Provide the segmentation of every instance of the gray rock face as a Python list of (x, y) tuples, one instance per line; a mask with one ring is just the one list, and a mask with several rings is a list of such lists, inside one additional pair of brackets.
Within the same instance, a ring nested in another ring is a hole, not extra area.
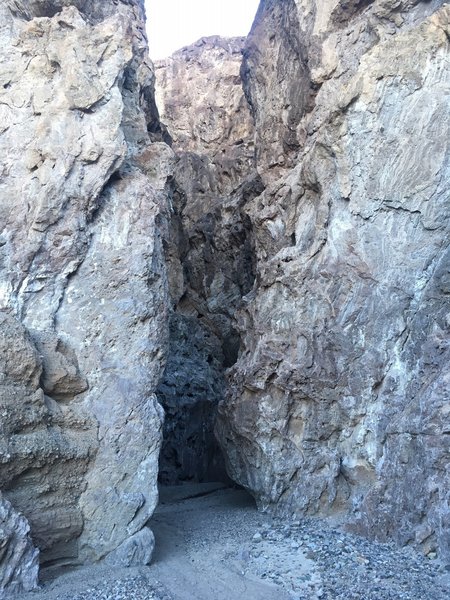
[(16, 594), (33, 590), (37, 585), (37, 581), (39, 565), (38, 560), (38, 551), (33, 545), (29, 533), (29, 525), (26, 519), (14, 510), (9, 502), (0, 493), (0, 591), (1, 597)]
[[(92, 562), (105, 559), (110, 565), (148, 564), (155, 541), (146, 524), (157, 502), (156, 482), (163, 424), (162, 402), (167, 412), (160, 478), (167, 483), (221, 478), (223, 461), (212, 431), (220, 402), (217, 432), (230, 475), (254, 494), (260, 506), (286, 514), (329, 515), (370, 536), (416, 544), (449, 559), (449, 378), (450, 278), (448, 192), (450, 175), (448, 137), (450, 8), (439, 1), (377, 0), (362, 3), (333, 0), (262, 0), (249, 40), (205, 38), (157, 65), (159, 103), (168, 132), (160, 122), (154, 94), (154, 69), (147, 58), (143, 0), (4, 0), (0, 5), (0, 575), (0, 587), (16, 592), (34, 587), (37, 573), (37, 546), (43, 561)], [(162, 141), (171, 139), (176, 154)]]
[(253, 147), (253, 127), (249, 110), (246, 104), (239, 75), (244, 39), (204, 38), (156, 64), (157, 86), (156, 90), (162, 119), (166, 124), (177, 154), (172, 193), (171, 243), (167, 249), (170, 290), (173, 308), (170, 325), (170, 350), (165, 373), (158, 390), (158, 396), (166, 412), (164, 441), (160, 464), (160, 479), (165, 483), (220, 480), (225, 476), (222, 458), (213, 433), (217, 404), (223, 396), (225, 386), (224, 369), (235, 361), (239, 345), (239, 338), (232, 326), (232, 318), (244, 294), (250, 290), (254, 280), (254, 249), (251, 242), (249, 218), (243, 213), (243, 206), (262, 189), (254, 176)]
[(107, 558), (104, 563), (119, 567), (125, 567), (146, 565), (150, 564), (155, 546), (155, 538), (153, 532), (147, 527), (143, 527), (142, 529), (123, 542), (118, 548), (109, 553)]
[(143, 17), (143, 3), (139, 0), (108, 0), (104, 1), (80, 0), (5, 0), (5, 4), (13, 15), (28, 19), (47, 17), (53, 17), (66, 8), (74, 7), (91, 20), (96, 21), (101, 21), (113, 15), (123, 8), (119, 4), (132, 6), (142, 23)]
[[(299, 15), (295, 6), (295, 0), (285, 0), (281, 2), (272, 1), (261, 2), (251, 33), (245, 43), (241, 73), (246, 97), (251, 108), (255, 123), (255, 149), (258, 171), (265, 181), (278, 178), (282, 169), (294, 165), (300, 147), (304, 142), (304, 131), (299, 126), (301, 118), (311, 107), (315, 92), (315, 87), (309, 76), (308, 54), (304, 42), (304, 35), (299, 25)], [(321, 11), (318, 6), (314, 10)], [(268, 39), (266, 31), (270, 31)]]
[(42, 560), (88, 562), (102, 559), (141, 531), (158, 501), (156, 484), (163, 415), (154, 393), (163, 368), (168, 338), (168, 298), (162, 239), (167, 213), (166, 181), (172, 170), (173, 152), (161, 142), (153, 93), (154, 75), (147, 54), (143, 1), (70, 2), (9, 0), (0, 6), (0, 279), (1, 363), (0, 486), (4, 495), (30, 522), (32, 539), (40, 549)]
[[(367, 535), (421, 545), (424, 552), (437, 549), (448, 558), (449, 513), (449, 303), (448, 284), (450, 268), (448, 219), (449, 155), (449, 7), (438, 2), (418, 3), (375, 1), (364, 5), (325, 0), (318, 3), (264, 0), (246, 45), (243, 71), (246, 89), (256, 119), (259, 166), (267, 189), (246, 207), (256, 241), (257, 281), (237, 319), (243, 346), (238, 360), (229, 373), (229, 394), (221, 404), (217, 431), (227, 459), (230, 476), (253, 492), (261, 508), (274, 507), (281, 513), (334, 515)], [(278, 151), (289, 145), (288, 164), (278, 161)]]

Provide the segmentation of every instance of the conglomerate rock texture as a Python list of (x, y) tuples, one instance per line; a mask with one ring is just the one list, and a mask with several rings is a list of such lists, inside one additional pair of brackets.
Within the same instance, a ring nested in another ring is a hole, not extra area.
[(31, 1), (2, 0), (0, 7), (0, 239), (0, 487), (4, 496), (30, 523), (32, 539), (41, 552), (41, 561), (89, 562), (99, 560), (120, 547), (120, 564), (143, 537), (141, 531), (157, 503), (156, 484), (163, 415), (154, 393), (163, 367), (168, 339), (167, 317), (168, 299), (162, 238), (167, 211), (166, 179), (170, 174), (173, 152), (158, 140), (159, 130), (153, 92), (154, 74), (147, 52), (143, 1)]
[(236, 322), (242, 343), (239, 359), (228, 373), (229, 391), (219, 410), (218, 432), (231, 476), (254, 494), (261, 508), (276, 508), (282, 514), (334, 515), (367, 535), (421, 545), (424, 553), (436, 549), (449, 560), (450, 504), (450, 388), (449, 125), (449, 70), (450, 8), (441, 2), (382, 0), (361, 3), (332, 0), (263, 0), (244, 51), (243, 81), (256, 123), (257, 168), (267, 188), (246, 207), (256, 244), (257, 277)]
[(252, 243), (250, 219), (243, 213), (244, 205), (263, 190), (254, 170), (253, 125), (248, 105), (244, 96), (240, 75), (244, 38), (204, 38), (156, 64), (156, 95), (162, 121), (166, 124), (176, 155), (171, 197), (172, 215), (167, 255), (171, 302), (173, 310), (170, 320), (170, 351), (164, 375), (158, 390), (158, 397), (166, 410), (165, 433), (160, 462), (160, 480), (165, 483), (220, 480), (226, 476), (221, 455), (213, 432), (217, 406), (225, 391), (224, 370), (235, 362), (239, 345), (239, 338), (232, 325), (232, 319), (244, 295), (252, 288), (254, 276), (254, 249)]

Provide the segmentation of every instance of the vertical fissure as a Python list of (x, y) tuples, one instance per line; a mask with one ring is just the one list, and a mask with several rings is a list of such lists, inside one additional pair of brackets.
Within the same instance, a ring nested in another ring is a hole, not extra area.
[(250, 221), (241, 208), (248, 199), (259, 193), (261, 184), (259, 179), (247, 181), (236, 190), (232, 196), (220, 199), (215, 210), (192, 221), (185, 209), (190, 200), (179, 189), (172, 193), (174, 211), (169, 244), (166, 248), (172, 304), (169, 350), (165, 371), (156, 394), (165, 411), (164, 441), (160, 457), (160, 483), (169, 485), (191, 482), (223, 481), (228, 479), (221, 451), (214, 434), (214, 429), (218, 405), (226, 393), (226, 370), (237, 361), (240, 345), (240, 336), (234, 325), (234, 317), (241, 304), (243, 296), (251, 290), (255, 277), (255, 256)]
[[(167, 127), (177, 157), (169, 191), (172, 207), (171, 229), (166, 251), (172, 310), (170, 320), (170, 346), (165, 372), (156, 394), (165, 411), (164, 441), (160, 457), (159, 482), (170, 485), (191, 482), (223, 481), (227, 479), (223, 457), (214, 432), (218, 404), (226, 394), (226, 370), (237, 361), (241, 339), (232, 322), (244, 296), (252, 289), (255, 277), (255, 253), (250, 219), (245, 212), (246, 204), (263, 190), (261, 180), (254, 174), (253, 140), (253, 124), (243, 92), (239, 73), (244, 39), (203, 38), (156, 65), (157, 95), (161, 119)], [(231, 76), (223, 78), (224, 68)]]

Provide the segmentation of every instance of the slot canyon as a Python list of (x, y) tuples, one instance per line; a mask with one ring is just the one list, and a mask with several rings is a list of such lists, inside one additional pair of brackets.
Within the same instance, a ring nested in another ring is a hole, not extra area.
[[(402, 552), (446, 577), (450, 571), (450, 184), (450, 6), (440, 0), (262, 0), (247, 38), (205, 37), (154, 63), (149, 55), (144, 0), (0, 0), (0, 598), (35, 597), (40, 571), (105, 566), (111, 569), (145, 569), (172, 526), (163, 519), (166, 495), (188, 507), (194, 498), (235, 498), (243, 529), (263, 527), (251, 543), (265, 545), (271, 537), (257, 519), (275, 519), (276, 527), (311, 527), (311, 537), (328, 527), (374, 548)], [(317, 568), (308, 592), (287, 595), (283, 581), (252, 580), (252, 590), (230, 583), (233, 592), (187, 594), (184, 599), (284, 598), (425, 599), (424, 591), (401, 595), (334, 595)], [(436, 583), (431, 600), (449, 597), (450, 583)], [(158, 577), (165, 586), (164, 558), (171, 550), (158, 554)], [(319, 550), (312, 548), (297, 568), (302, 574)], [(144, 599), (175, 598), (154, 588)]]

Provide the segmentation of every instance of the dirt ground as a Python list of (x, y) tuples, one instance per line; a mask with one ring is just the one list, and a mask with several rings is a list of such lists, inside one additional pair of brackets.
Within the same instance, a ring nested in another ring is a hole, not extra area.
[(41, 591), (23, 595), (24, 600), (350, 600), (448, 600), (450, 596), (450, 568), (419, 555), (410, 548), (401, 549), (392, 544), (380, 544), (348, 534), (318, 519), (304, 519), (290, 523), (257, 512), (254, 502), (246, 492), (218, 483), (163, 488), (160, 492), (160, 503), (149, 524), (154, 532), (156, 543), (152, 564), (148, 567), (113, 569), (99, 566), (68, 571), (51, 569), (43, 571)]
[[(259, 527), (263, 526), (264, 518), (256, 510), (253, 500), (245, 491), (226, 488), (223, 483), (212, 484), (187, 485), (164, 488), (160, 494), (160, 504), (150, 523), (156, 539), (156, 544), (152, 564), (148, 567), (125, 569), (114, 569), (98, 567), (83, 568), (69, 571), (50, 569), (42, 572), (42, 586), (41, 591), (23, 595), (24, 600), (69, 600), (81, 598), (102, 598), (114, 600), (122, 597), (131, 600), (137, 598), (183, 600), (229, 600), (235, 598), (244, 598), (248, 600), (287, 600), (292, 597), (266, 577), (261, 577), (245, 570), (247, 559), (246, 547)], [(137, 586), (131, 585), (134, 581), (138, 582)]]

